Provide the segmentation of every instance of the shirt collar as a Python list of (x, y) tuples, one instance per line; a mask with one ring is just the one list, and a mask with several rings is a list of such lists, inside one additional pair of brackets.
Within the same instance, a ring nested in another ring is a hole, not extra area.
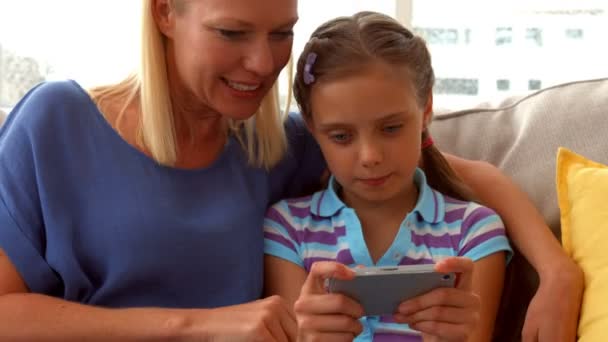
[[(442, 222), (444, 218), (445, 206), (443, 198), (440, 193), (433, 190), (427, 183), (424, 172), (420, 168), (416, 168), (414, 176), (414, 181), (419, 190), (418, 198), (415, 206), (412, 212), (417, 213), (427, 222), (432, 223)], [(340, 187), (332, 175), (327, 188), (314, 194), (311, 201), (311, 213), (321, 217), (331, 217), (335, 215), (342, 209), (347, 207), (345, 203), (340, 199), (336, 190)]]

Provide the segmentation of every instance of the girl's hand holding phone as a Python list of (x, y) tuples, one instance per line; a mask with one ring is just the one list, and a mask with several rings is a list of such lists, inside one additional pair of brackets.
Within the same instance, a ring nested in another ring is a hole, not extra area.
[(358, 319), (363, 316), (363, 309), (360, 304), (345, 295), (334, 293), (328, 293), (325, 288), (325, 280), (331, 278), (346, 280), (354, 278), (354, 272), (344, 265), (336, 262), (322, 261), (313, 264), (297, 300), (294, 305), (294, 309), (298, 326), (298, 341), (351, 341), (362, 331), (362, 327)]
[(473, 292), (472, 288), (474, 264), (471, 259), (463, 257), (450, 257), (438, 262), (435, 267), (436, 271), (444, 273), (453, 272), (457, 274), (456, 288), (444, 288), (436, 289), (402, 303), (394, 317), (397, 322), (409, 324), (411, 328), (422, 332), (425, 341), (466, 341), (478, 324), (481, 306), (479, 296)]

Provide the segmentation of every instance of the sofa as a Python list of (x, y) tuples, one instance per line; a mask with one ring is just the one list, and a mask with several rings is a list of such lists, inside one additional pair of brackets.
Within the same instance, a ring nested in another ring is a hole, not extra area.
[[(604, 135), (608, 130), (608, 77), (562, 84), (540, 90), (525, 96), (508, 97), (499, 101), (483, 103), (474, 108), (459, 111), (437, 110), (430, 130), (439, 149), (465, 158), (486, 161), (496, 166), (509, 176), (525, 191), (542, 214), (555, 236), (559, 239), (561, 235), (560, 224), (560, 212), (556, 191), (556, 155), (559, 147), (565, 147), (600, 163), (608, 164), (608, 138)], [(497, 320), (495, 341), (519, 341), (527, 306), (538, 285), (538, 277), (532, 268), (516, 250), (515, 256), (508, 267), (501, 306)]]

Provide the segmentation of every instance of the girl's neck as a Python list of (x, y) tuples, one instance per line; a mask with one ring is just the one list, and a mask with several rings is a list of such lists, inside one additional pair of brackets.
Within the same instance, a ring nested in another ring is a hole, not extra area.
[(349, 194), (343, 191), (342, 194), (343, 201), (350, 207), (354, 209), (361, 224), (362, 232), (372, 260), (375, 263), (383, 256), (393, 243), (403, 221), (409, 212), (411, 212), (417, 203), (418, 195), (418, 189), (413, 183), (411, 188), (405, 189), (398, 195), (390, 199), (383, 201), (367, 201)]
[(353, 192), (340, 188), (340, 196), (345, 204), (356, 211), (357, 215), (389, 217), (401, 217), (401, 219), (414, 208), (417, 202), (419, 191), (417, 186), (413, 183), (394, 196), (390, 198), (381, 201), (375, 200), (369, 200), (356, 195)]

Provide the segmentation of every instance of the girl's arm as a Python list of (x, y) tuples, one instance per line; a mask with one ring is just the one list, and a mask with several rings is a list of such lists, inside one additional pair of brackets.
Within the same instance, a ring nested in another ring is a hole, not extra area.
[(469, 339), (468, 342), (479, 341), (490, 341), (493, 335), (494, 325), (500, 302), (502, 292), (505, 273), (505, 252), (498, 252), (490, 255), (475, 262), (473, 276), (473, 292), (479, 295), (481, 306), (479, 313), (479, 324)]
[(309, 274), (300, 266), (275, 256), (265, 255), (265, 295), (278, 295), (284, 298), (295, 313), (298, 325), (298, 340), (341, 341), (352, 341), (354, 337), (361, 333), (362, 328), (358, 320), (363, 314), (363, 310), (360, 305), (353, 300), (343, 295), (327, 293), (324, 287), (324, 278), (335, 277), (339, 279), (351, 279), (355, 274), (344, 265), (336, 262), (314, 262)]
[(31, 293), (12, 263), (0, 248), (0, 341), (158, 341), (189, 341), (214, 340), (220, 337), (229, 340), (255, 340), (282, 341), (291, 340), (295, 337), (296, 327), (294, 319), (284, 302), (277, 296), (246, 304), (210, 310), (194, 310), (153, 308), (109, 309), (71, 302), (44, 295)]
[(506, 226), (509, 238), (538, 272), (540, 279), (540, 286), (529, 306), (523, 333), (524, 340), (536, 340), (539, 335), (547, 338), (540, 341), (574, 340), (576, 335), (576, 329), (583, 289), (583, 275), (581, 270), (565, 253), (540, 214), (525, 193), (518, 188), (514, 183), (494, 166), (488, 163), (463, 159), (449, 154), (444, 154), (451, 166), (484, 204), (492, 208), (499, 214)]
[(264, 259), (264, 292), (265, 297), (273, 295), (279, 295), (284, 299), (289, 307), (293, 310), (293, 306), (300, 294), (301, 288), (306, 280), (307, 274), (303, 268), (289, 261), (270, 255), (266, 255)]

